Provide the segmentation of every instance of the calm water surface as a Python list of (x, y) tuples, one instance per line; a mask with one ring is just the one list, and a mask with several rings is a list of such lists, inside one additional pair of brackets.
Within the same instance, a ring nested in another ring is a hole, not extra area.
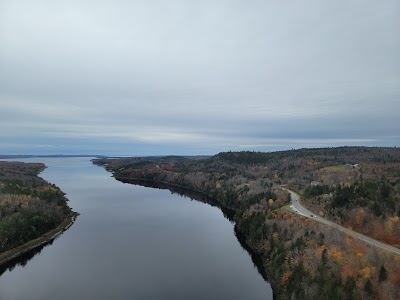
[(168, 191), (121, 183), (112, 178), (104, 169), (93, 165), (88, 158), (40, 158), (21, 160), (44, 162), (48, 167), (40, 176), (59, 187), (66, 193), (73, 210), (81, 214), (73, 226), (51, 244), (45, 247), (23, 266), (17, 265), (11, 270), (5, 271), (0, 277), (0, 299), (162, 299), (272, 299), (272, 290), (255, 268), (249, 254), (241, 246), (234, 234), (234, 225), (226, 219), (218, 208), (174, 194)]

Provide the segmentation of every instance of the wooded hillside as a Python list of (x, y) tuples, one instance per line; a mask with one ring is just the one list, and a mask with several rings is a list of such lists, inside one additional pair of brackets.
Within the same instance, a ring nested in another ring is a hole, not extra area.
[(251, 152), (226, 152), (204, 159), (196, 160), (179, 157), (145, 158), (98, 159), (93, 162), (104, 166), (113, 173), (116, 179), (127, 182), (133, 179), (151, 180), (179, 185), (202, 192), (218, 200), (222, 205), (235, 211), (236, 228), (246, 237), (247, 244), (263, 257), (264, 264), (279, 299), (400, 299), (400, 257), (366, 245), (314, 220), (297, 215), (289, 207), (290, 197), (279, 186), (284, 185), (301, 193), (308, 207), (320, 215), (394, 245), (399, 246), (400, 170), (400, 149), (394, 148), (343, 147), (322, 149), (304, 149), (269, 153)]
[(72, 212), (68, 205), (64, 194), (59, 188), (37, 176), (46, 166), (40, 163), (33, 163), (11, 162), (0, 161), (0, 253), (30, 241), (55, 228), (68, 218)]

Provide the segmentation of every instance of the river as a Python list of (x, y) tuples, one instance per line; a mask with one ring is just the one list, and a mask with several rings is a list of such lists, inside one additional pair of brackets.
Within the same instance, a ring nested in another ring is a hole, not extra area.
[(128, 299), (231, 299), (274, 299), (271, 288), (258, 271), (249, 253), (241, 245), (234, 233), (234, 224), (226, 218), (219, 208), (166, 190), (121, 183), (102, 168), (92, 164), (89, 158), (31, 158), (18, 161), (42, 162), (49, 166), (39, 176), (55, 184), (66, 193), (71, 207), (80, 214), (73, 226), (56, 239), (52, 244), (29, 256), (25, 260), (6, 269), (0, 277), (0, 299)]

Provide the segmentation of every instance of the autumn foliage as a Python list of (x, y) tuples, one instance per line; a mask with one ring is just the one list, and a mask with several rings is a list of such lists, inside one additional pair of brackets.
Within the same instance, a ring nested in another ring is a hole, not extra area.
[[(305, 195), (304, 203), (317, 214), (395, 245), (399, 244), (400, 149), (389, 148), (342, 147), (321, 149), (306, 149), (268, 153), (252, 152), (227, 152), (201, 159), (177, 157), (147, 158), (99, 159), (94, 162), (105, 166), (116, 178), (125, 182), (134, 179), (162, 182), (185, 187), (202, 193), (218, 200), (221, 206), (234, 210), (237, 229), (246, 237), (246, 243), (263, 258), (263, 263), (279, 299), (400, 299), (400, 257), (367, 245), (323, 224), (296, 214), (289, 208), (290, 196), (279, 187), (285, 185)], [(379, 276), (383, 266), (388, 276)]]
[(3, 252), (36, 238), (45, 233), (55, 228), (71, 215), (71, 210), (67, 205), (67, 200), (64, 196), (64, 193), (54, 186), (36, 175), (46, 167), (42, 164), (11, 162), (0, 162), (0, 252)]

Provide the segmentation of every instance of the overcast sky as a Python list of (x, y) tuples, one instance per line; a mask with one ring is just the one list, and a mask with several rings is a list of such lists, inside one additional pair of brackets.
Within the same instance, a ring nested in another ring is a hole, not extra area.
[(228, 150), (246, 150), (267, 151), (296, 148), (347, 145), (400, 146), (400, 0), (293, 1), (153, 0), (138, 1), (62, 0), (0, 0), (0, 154), (77, 154), (140, 155), (169, 154), (212, 154)]

